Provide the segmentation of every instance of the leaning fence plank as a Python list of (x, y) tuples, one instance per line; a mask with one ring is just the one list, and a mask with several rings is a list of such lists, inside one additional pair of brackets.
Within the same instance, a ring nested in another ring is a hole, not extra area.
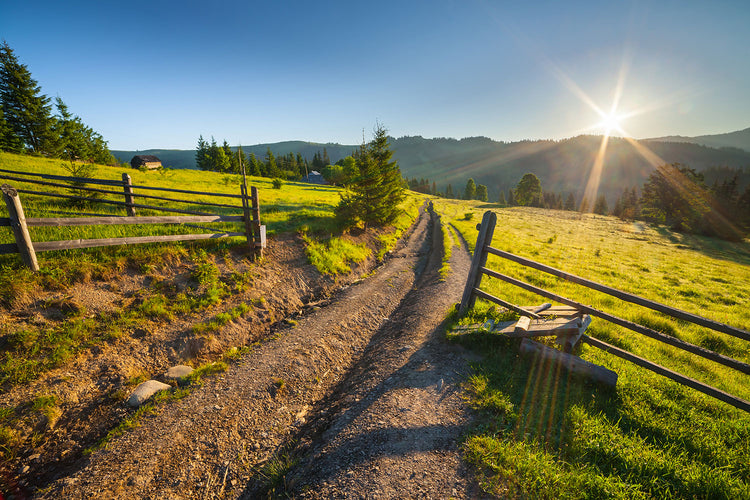
[(679, 383), (692, 388), (710, 396), (725, 402), (737, 408), (750, 413), (750, 402), (744, 400), (696, 380), (680, 374), (626, 351), (584, 334), (580, 339), (586, 343), (629, 361), (637, 365), (673, 380)]
[(618, 298), (622, 300), (646, 307), (669, 315), (679, 319), (685, 320), (714, 330), (746, 340), (750, 340), (750, 332), (718, 322), (678, 309), (617, 289), (598, 283), (586, 279), (540, 263), (489, 246), (486, 252), (564, 279), (569, 281)]
[(216, 216), (148, 216), (126, 217), (117, 216), (85, 217), (32, 218), (27, 218), (27, 225), (33, 227), (59, 227), (74, 226), (97, 225), (126, 225), (149, 224), (169, 224), (192, 223), (229, 222), (238, 222), (243, 220), (243, 216)]
[(104, 239), (72, 240), (40, 242), (34, 243), (34, 248), (37, 252), (98, 247), (135, 244), (199, 240), (225, 238), (224, 237), (244, 236), (244, 233), (232, 232), (227, 232), (223, 233), (216, 233), (177, 235), (170, 235), (139, 237), (108, 238)]
[(248, 198), (247, 187), (245, 183), (240, 184), (241, 191), (242, 197), (243, 195), (242, 201), (244, 217), (244, 223), (247, 241), (248, 246), (254, 251), (254, 246), (252, 225), (251, 214), (251, 200)]
[(2, 188), (3, 195), (7, 208), (18, 251), (20, 254), (24, 263), (34, 271), (38, 271), (39, 267), (32, 242), (29, 234), (23, 209), (17, 190), (6, 184), (2, 184)]
[[(479, 288), (482, 277), (480, 270), (486, 263), (487, 257), (486, 248), (492, 240), (497, 219), (497, 215), (493, 212), (487, 211), (484, 215), (481, 223), (467, 280), (459, 309), (459, 315), (463, 315), (474, 305), (475, 299), (475, 295), (474, 291)], [(525, 312), (520, 314), (528, 315)]]
[(583, 312), (621, 326), (659, 341), (724, 365), (750, 375), (750, 365), (670, 336), (665, 335), (643, 326), (582, 304), (508, 276), (486, 268), (482, 268), (483, 273), (550, 299), (574, 307)]

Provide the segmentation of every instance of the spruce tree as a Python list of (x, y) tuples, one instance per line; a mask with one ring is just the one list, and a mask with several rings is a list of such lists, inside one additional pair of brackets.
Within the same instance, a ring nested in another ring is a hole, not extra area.
[(450, 199), (454, 198), (454, 195), (452, 185), (449, 183), (447, 186), (445, 194), (445, 197)]
[(200, 134), (198, 141), (195, 158), (196, 166), (199, 170), (210, 170), (209, 159), (208, 155), (209, 145), (203, 138)]
[(476, 190), (475, 199), (485, 202), (488, 201), (488, 193), (487, 188), (484, 184), (481, 184), (477, 185)]
[(388, 142), (387, 131), (382, 125), (377, 124), (373, 140), (368, 144), (363, 143), (354, 156), (357, 167), (357, 175), (351, 184), (350, 190), (343, 194), (340, 202), (336, 209), (337, 218), (342, 225), (349, 226), (362, 222), (366, 227), (392, 224), (401, 212), (400, 205), (405, 196), (402, 176), (397, 163), (391, 159), (393, 153)]
[(25, 65), (19, 63), (13, 51), (5, 41), (0, 47), (0, 104), (3, 108), (4, 118), (12, 133), (31, 151), (38, 154), (56, 154), (53, 130), (54, 119), (51, 114), (50, 98), (41, 93), (41, 88), (33, 78)]
[(472, 200), (475, 198), (476, 192), (476, 186), (475, 182), (472, 178), (468, 179), (465, 189), (464, 196), (465, 201), (466, 200)]

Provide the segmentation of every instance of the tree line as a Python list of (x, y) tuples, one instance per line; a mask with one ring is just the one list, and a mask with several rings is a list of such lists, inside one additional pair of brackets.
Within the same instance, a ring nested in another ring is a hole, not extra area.
[(0, 47), (0, 150), (19, 154), (24, 153), (76, 161), (104, 164), (116, 164), (116, 160), (108, 149), (107, 143), (101, 135), (83, 123), (81, 118), (71, 113), (67, 106), (59, 96), (54, 99), (55, 114), (50, 98), (43, 94), (38, 82), (33, 79), (26, 65), (20, 63), (7, 42), (3, 41)]

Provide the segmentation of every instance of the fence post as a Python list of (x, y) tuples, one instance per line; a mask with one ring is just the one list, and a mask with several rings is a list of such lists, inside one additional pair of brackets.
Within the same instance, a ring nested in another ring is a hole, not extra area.
[(247, 188), (246, 184), (242, 183), (240, 185), (242, 197), (243, 214), (247, 243), (250, 248), (254, 253), (254, 242), (253, 237), (250, 207), (250, 201), (248, 198)]
[(136, 216), (135, 207), (133, 206), (134, 202), (131, 179), (128, 173), (123, 173), (122, 176), (123, 185), (125, 196), (126, 208), (128, 216)]
[(251, 186), (252, 219), (252, 226), (254, 237), (254, 245), (255, 255), (258, 257), (262, 257), (264, 248), (266, 247), (266, 241), (265, 226), (260, 225), (260, 212), (259, 199), (257, 187)]
[(484, 214), (481, 224), (478, 228), (479, 232), (465, 288), (459, 309), (459, 315), (463, 315), (474, 305), (476, 298), (473, 290), (481, 285), (482, 274), (479, 269), (485, 266), (487, 258), (487, 253), (486, 248), (492, 240), (497, 219), (496, 213), (487, 210)]
[(34, 271), (39, 271), (39, 267), (31, 239), (29, 234), (23, 209), (17, 191), (7, 184), (2, 184), (3, 197), (7, 206), (12, 228), (18, 249), (24, 263)]

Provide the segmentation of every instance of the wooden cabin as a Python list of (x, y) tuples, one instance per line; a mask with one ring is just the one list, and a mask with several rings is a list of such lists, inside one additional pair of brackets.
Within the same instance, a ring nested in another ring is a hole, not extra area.
[(132, 168), (138, 169), (145, 168), (150, 170), (155, 169), (162, 167), (162, 163), (158, 157), (151, 155), (135, 155), (131, 160), (130, 164)]

